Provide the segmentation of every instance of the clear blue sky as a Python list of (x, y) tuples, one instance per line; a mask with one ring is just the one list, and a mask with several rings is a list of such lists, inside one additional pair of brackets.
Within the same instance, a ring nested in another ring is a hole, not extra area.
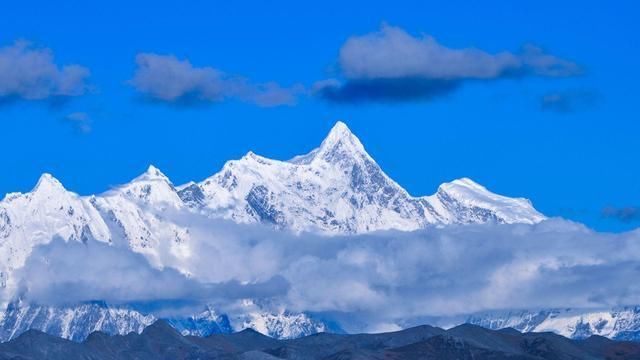
[[(0, 193), (31, 190), (41, 172), (51, 172), (69, 189), (82, 194), (98, 193), (134, 177), (154, 163), (177, 184), (202, 179), (218, 171), (226, 160), (238, 158), (249, 150), (268, 157), (286, 159), (316, 147), (336, 120), (344, 120), (386, 172), (415, 195), (432, 194), (440, 183), (467, 176), (501, 194), (529, 197), (541, 212), (582, 222), (595, 229), (618, 231), (640, 226), (640, 216), (632, 211), (640, 206), (640, 125), (639, 110), (640, 50), (637, 44), (639, 6), (632, 1), (603, 2), (599, 1), (392, 1), (350, 3), (345, 1), (299, 2), (134, 1), (109, 1), (99, 6), (89, 1), (6, 1), (0, 4), (0, 48), (10, 46), (19, 38), (53, 51), (56, 65), (79, 64), (92, 72), (86, 80), (92, 88), (88, 93), (61, 101), (0, 98)], [(440, 44), (452, 48), (476, 47), (492, 54), (502, 51), (517, 52), (523, 44), (534, 43), (555, 56), (575, 62), (584, 70), (583, 75), (564, 78), (528, 77), (466, 82), (456, 90), (435, 99), (386, 102), (334, 103), (315, 96), (300, 96), (294, 105), (264, 107), (236, 99), (212, 103), (176, 104), (144, 100), (132, 85), (138, 53), (171, 54), (182, 60), (188, 59), (194, 67), (210, 67), (245, 77), (256, 83), (274, 81), (286, 87), (298, 83), (309, 89), (316, 81), (336, 76), (339, 50), (350, 37), (378, 31), (383, 23), (401, 28), (413, 36), (432, 35)], [(578, 100), (574, 108), (544, 109), (540, 100), (548, 94), (568, 94)], [(90, 131), (80, 131), (68, 115), (82, 112), (90, 121)], [(606, 206), (631, 211), (625, 220), (601, 216)]]

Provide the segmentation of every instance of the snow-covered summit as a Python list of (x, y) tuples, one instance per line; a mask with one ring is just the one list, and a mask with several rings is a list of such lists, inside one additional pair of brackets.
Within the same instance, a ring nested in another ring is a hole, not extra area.
[(227, 162), (220, 172), (201, 182), (183, 186), (180, 195), (185, 203), (212, 216), (228, 218), (240, 222), (265, 222), (296, 231), (319, 231), (327, 233), (360, 233), (388, 229), (413, 230), (432, 225), (493, 222), (500, 223), (534, 223), (545, 219), (526, 199), (513, 199), (491, 193), (485, 188), (466, 178), (443, 184), (435, 195), (423, 197), (413, 197), (384, 173), (359, 140), (343, 122), (337, 122), (319, 147), (304, 155), (297, 156), (288, 161), (272, 160), (250, 152), (240, 159)]
[(167, 176), (151, 164), (145, 172), (127, 183), (116, 187), (100, 195), (91, 198), (91, 203), (102, 215), (113, 230), (119, 234), (118, 238), (124, 239), (129, 247), (135, 251), (147, 255), (153, 263), (158, 263), (158, 251), (163, 240), (171, 241), (167, 245), (184, 244), (188, 236), (188, 230), (178, 226), (162, 214), (168, 211), (181, 211), (185, 209), (184, 201), (180, 198), (177, 190)]
[(109, 243), (111, 239), (109, 230), (96, 209), (85, 199), (72, 192), (66, 190), (62, 184), (50, 174), (43, 174), (31, 192), (8, 194), (0, 203), (0, 274), (5, 279), (9, 278), (5, 274), (22, 266), (35, 247), (59, 239), (65, 241), (78, 241), (85, 242), (92, 239)]
[(430, 202), (443, 204), (448, 210), (451, 219), (458, 219), (454, 222), (463, 223), (480, 223), (493, 221), (500, 223), (524, 223), (531, 224), (539, 222), (545, 219), (544, 215), (534, 209), (530, 200), (523, 198), (512, 198), (499, 195), (491, 192), (481, 185), (468, 178), (462, 178), (440, 185), (436, 194), (425, 198)]
[(373, 161), (360, 141), (343, 122), (338, 121), (331, 130), (319, 147), (306, 154), (297, 156), (289, 160), (290, 163), (302, 165), (303, 164), (311, 164), (312, 162), (325, 161), (331, 163), (335, 163), (342, 159), (352, 159), (360, 157)]
[(182, 201), (178, 195), (177, 190), (167, 176), (154, 166), (150, 165), (146, 171), (128, 183), (119, 186), (101, 195), (101, 197), (109, 198), (115, 196), (126, 197), (128, 200), (148, 205), (150, 204), (157, 205), (169, 205), (178, 208), (183, 205)]
[(39, 179), (36, 185), (30, 193), (47, 193), (47, 194), (66, 191), (66, 190), (59, 180), (58, 180), (52, 175), (48, 173), (43, 173)]

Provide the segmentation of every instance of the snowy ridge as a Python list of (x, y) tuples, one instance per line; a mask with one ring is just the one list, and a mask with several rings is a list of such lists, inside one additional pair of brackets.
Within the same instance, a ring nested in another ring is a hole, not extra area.
[(278, 339), (293, 339), (305, 336), (336, 329), (330, 329), (324, 322), (314, 319), (307, 314), (303, 313), (294, 313), (280, 307), (275, 308), (247, 299), (240, 304), (241, 309), (238, 313), (243, 314), (233, 318), (232, 321), (234, 329), (245, 329), (250, 328), (268, 336)]
[(147, 326), (155, 322), (156, 318), (151, 315), (145, 315), (130, 309), (121, 309), (108, 307), (103, 303), (93, 303), (67, 307), (37, 306), (17, 302), (9, 304), (4, 317), (0, 322), (0, 341), (8, 341), (18, 336), (29, 329), (35, 329), (68, 339), (78, 341), (84, 340), (91, 332), (100, 331), (110, 334), (126, 335), (131, 332), (140, 333)]
[(543, 332), (550, 331), (573, 339), (584, 339), (593, 335), (597, 335), (619, 340), (640, 340), (640, 307), (621, 307), (610, 309), (593, 310), (577, 309), (549, 309), (533, 311), (516, 311), (494, 312), (473, 315), (466, 319), (466, 322), (495, 330), (505, 328), (513, 328), (522, 332)]
[(228, 317), (224, 314), (219, 314), (216, 310), (209, 306), (205, 310), (197, 314), (187, 317), (173, 317), (165, 319), (167, 322), (184, 336), (189, 335), (203, 337), (218, 333), (230, 333), (234, 331), (229, 321)]
[[(154, 323), (158, 318), (152, 314), (147, 314), (129, 307), (114, 307), (102, 302), (95, 302), (70, 306), (47, 306), (27, 304), (18, 301), (9, 304), (4, 317), (0, 321), (0, 342), (11, 340), (29, 329), (35, 329), (70, 340), (81, 341), (93, 332), (99, 331), (112, 335), (125, 335), (131, 332), (141, 333), (146, 327)], [(188, 316), (164, 318), (168, 323), (183, 335), (204, 336), (220, 333), (230, 333), (249, 328), (278, 339), (292, 339), (328, 330), (327, 326), (303, 313), (294, 313), (281, 310), (277, 312), (269, 312), (265, 309), (254, 304), (251, 300), (246, 300), (242, 306), (247, 308), (247, 312), (234, 318), (231, 322), (227, 315), (219, 313), (212, 307), (206, 307), (202, 312)]]

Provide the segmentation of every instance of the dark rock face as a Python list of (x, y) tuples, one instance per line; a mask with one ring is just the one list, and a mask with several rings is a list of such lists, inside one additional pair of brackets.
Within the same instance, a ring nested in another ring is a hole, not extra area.
[(184, 203), (190, 207), (195, 208), (199, 208), (203, 206), (205, 200), (205, 196), (202, 191), (198, 185), (194, 183), (178, 191), (178, 195)]
[(8, 237), (11, 233), (12, 227), (11, 219), (8, 215), (6, 210), (2, 208), (0, 208), (0, 239), (4, 239)]
[(246, 198), (249, 212), (256, 215), (262, 222), (269, 223), (276, 225), (284, 225), (284, 216), (281, 211), (277, 210), (272, 204), (274, 201), (274, 195), (263, 185), (253, 186)]
[(165, 321), (158, 321), (139, 334), (133, 333), (123, 336), (112, 336), (99, 332), (93, 333), (82, 343), (64, 340), (32, 329), (12, 341), (0, 345), (0, 359), (90, 359), (94, 360), (111, 359), (325, 359), (427, 359), (493, 360), (506, 359), (514, 360), (575, 359), (585, 360), (596, 359), (640, 359), (640, 343), (622, 342), (594, 336), (584, 340), (573, 340), (550, 333), (520, 333), (512, 329), (496, 331), (467, 324), (448, 330), (427, 326), (421, 326), (392, 333), (345, 335), (322, 333), (294, 340), (275, 340), (251, 330), (245, 330), (232, 334), (216, 334), (205, 337), (183, 336)]

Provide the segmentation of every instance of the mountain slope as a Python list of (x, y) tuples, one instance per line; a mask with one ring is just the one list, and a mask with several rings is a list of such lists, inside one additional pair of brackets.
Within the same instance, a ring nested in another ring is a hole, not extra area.
[(25, 194), (19, 193), (9, 193), (0, 203), (0, 285), (6, 287), (10, 278), (10, 273), (23, 265), (35, 246), (49, 243), (55, 239), (85, 242), (92, 240), (107, 242), (112, 241), (109, 229), (96, 209), (85, 199), (65, 189), (59, 181), (49, 174), (43, 174), (31, 192)]
[(162, 246), (169, 247), (172, 254), (179, 258), (184, 257), (188, 252), (189, 230), (172, 222), (169, 216), (164, 215), (169, 212), (186, 212), (186, 208), (179, 196), (177, 190), (166, 176), (157, 168), (150, 166), (146, 172), (126, 184), (117, 187), (103, 194), (90, 197), (91, 204), (95, 207), (110, 226), (111, 232), (118, 235), (113, 238), (124, 240), (124, 245), (134, 251), (144, 254), (155, 265), (159, 267), (163, 265), (157, 250)]

